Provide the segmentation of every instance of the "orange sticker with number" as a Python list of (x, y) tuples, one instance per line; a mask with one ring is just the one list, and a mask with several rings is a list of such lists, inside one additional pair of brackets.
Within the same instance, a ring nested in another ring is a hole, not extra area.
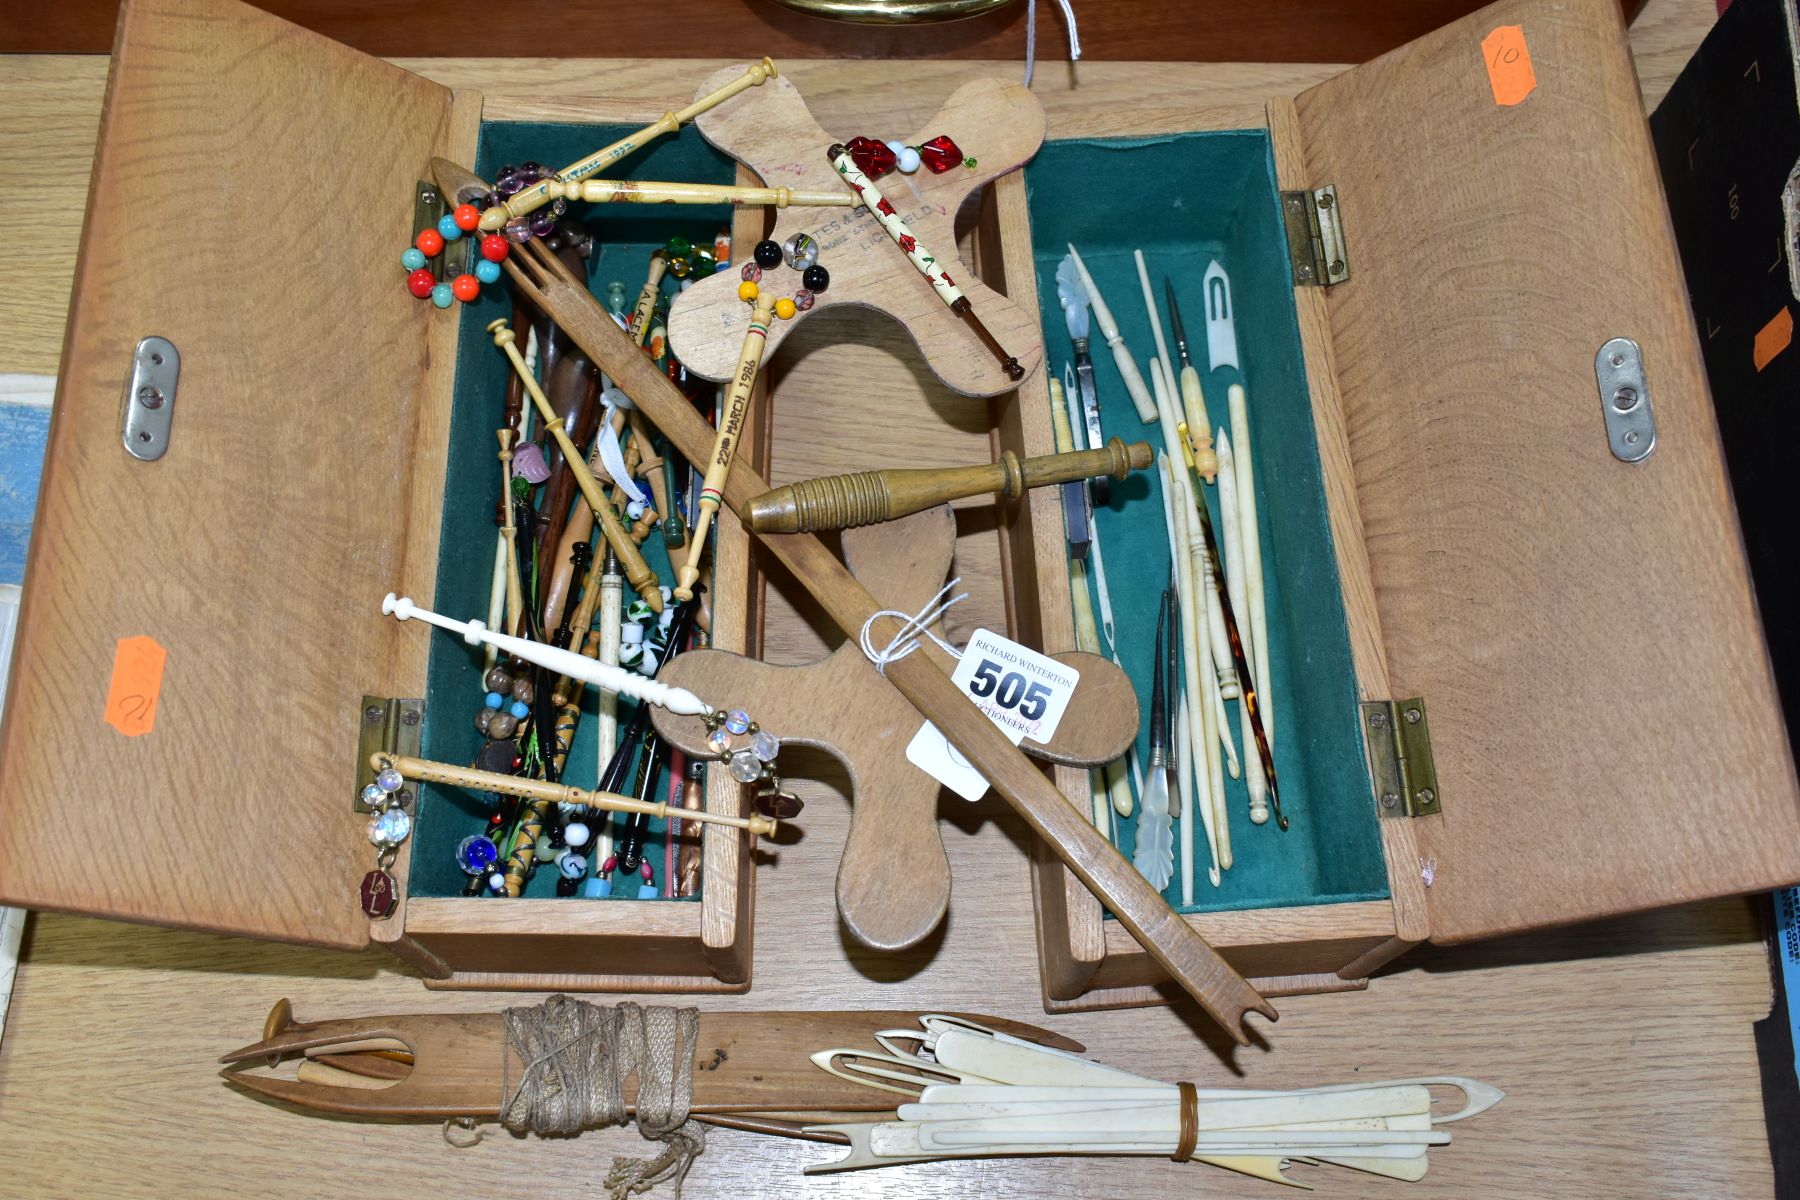
[(147, 636), (136, 636), (118, 640), (104, 716), (105, 721), (127, 737), (150, 733), (154, 725), (167, 652), (158, 642)]
[(1495, 104), (1502, 106), (1517, 105), (1525, 99), (1536, 86), (1536, 78), (1522, 27), (1518, 25), (1499, 26), (1483, 39), (1481, 46)]
[(1756, 334), (1753, 344), (1753, 362), (1756, 370), (1760, 372), (1790, 345), (1793, 336), (1794, 322), (1790, 309), (1786, 305)]

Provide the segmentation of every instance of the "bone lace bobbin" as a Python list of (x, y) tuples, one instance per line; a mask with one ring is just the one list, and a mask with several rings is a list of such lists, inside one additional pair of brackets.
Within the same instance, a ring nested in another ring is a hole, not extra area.
[(572, 164), (548, 178), (518, 192), (481, 214), (480, 228), (489, 231), (498, 230), (556, 198), (552, 189), (577, 183), (660, 136), (673, 132), (702, 113), (777, 74), (775, 63), (766, 57), (716, 90), (677, 112), (670, 112), (626, 137)]
[(1016, 358), (1005, 350), (976, 314), (970, 301), (931, 251), (919, 241), (891, 203), (884, 197), (877, 185), (860, 170), (843, 144), (834, 144), (827, 151), (827, 157), (889, 236), (949, 308), (966, 323), (1000, 364), (1007, 377), (1015, 382), (1024, 379), (1025, 371)]
[(695, 516), (688, 553), (678, 575), (674, 593), (680, 600), (690, 599), (699, 576), (699, 562), (706, 549), (708, 531), (719, 506), (723, 487), (735, 453), (761, 363), (775, 301), (772, 289), (759, 288), (755, 282), (745, 281), (742, 286), (755, 305), (741, 351), (738, 369), (733, 378), (716, 431)]

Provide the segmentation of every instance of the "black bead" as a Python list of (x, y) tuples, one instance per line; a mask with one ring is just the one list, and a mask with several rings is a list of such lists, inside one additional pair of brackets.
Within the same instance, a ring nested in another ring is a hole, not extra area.
[(564, 877), (557, 880), (556, 887), (556, 894), (560, 897), (571, 897), (575, 896), (580, 885), (580, 881)]
[(816, 264), (809, 267), (803, 272), (802, 281), (805, 288), (816, 294), (824, 292), (829, 286), (830, 276), (824, 267)]
[(770, 269), (780, 265), (783, 260), (783, 254), (779, 244), (772, 240), (763, 240), (756, 245), (753, 251), (754, 261), (760, 266), (766, 269)]

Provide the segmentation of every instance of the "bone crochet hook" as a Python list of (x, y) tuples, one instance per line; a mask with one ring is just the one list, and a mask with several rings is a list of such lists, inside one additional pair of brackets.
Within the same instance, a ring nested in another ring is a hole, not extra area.
[(488, 644), (565, 676), (596, 687), (662, 706), (677, 714), (703, 716), (711, 713), (714, 709), (687, 689), (670, 687), (620, 667), (609, 666), (587, 656), (553, 646), (488, 630), (480, 621), (461, 622), (419, 607), (411, 600), (389, 593), (383, 601), (382, 612), (401, 621), (416, 619), (463, 636), (469, 645)]

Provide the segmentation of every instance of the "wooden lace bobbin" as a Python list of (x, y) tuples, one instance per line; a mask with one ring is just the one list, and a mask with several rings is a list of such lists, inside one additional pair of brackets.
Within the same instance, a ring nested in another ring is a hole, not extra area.
[(759, 63), (714, 75), (718, 86), (704, 87), (696, 102), (677, 112), (668, 112), (656, 121), (566, 167), (536, 184), (527, 187), (481, 214), (480, 228), (488, 233), (500, 229), (511, 219), (528, 214), (553, 199), (552, 187), (580, 182), (658, 137), (674, 132), (694, 118), (745, 90), (776, 76), (777, 70), (772, 59), (765, 57)]
[[(1044, 135), (1044, 117), (1037, 100), (1020, 85), (983, 79), (961, 86), (909, 142), (916, 145), (944, 133), (980, 162), (978, 168), (955, 167), (938, 176), (924, 169), (910, 176), (888, 175), (879, 180), (896, 210), (922, 241), (943, 256), (942, 263), (991, 333), (1029, 374), (1042, 361), (1042, 335), (1037, 316), (986, 285), (956, 256), (955, 216), (972, 190), (1021, 165), (1035, 153)], [(918, 346), (930, 370), (951, 390), (970, 396), (993, 396), (1018, 386), (865, 210), (796, 205), (778, 210), (771, 238), (781, 244), (802, 231), (818, 239), (831, 281), (812, 306), (769, 331), (769, 354), (805, 319), (843, 303), (875, 308), (898, 319)], [(822, 152), (837, 139), (820, 128), (791, 82), (778, 77), (739, 101), (702, 115), (695, 125), (709, 142), (768, 180), (806, 189), (850, 193)], [(739, 274), (727, 271), (696, 283), (674, 300), (668, 327), (674, 352), (692, 372), (711, 380), (727, 380), (735, 366), (733, 351), (747, 323), (747, 308), (735, 297)], [(742, 69), (733, 67), (715, 75), (708, 85)]]
[(659, 249), (651, 254), (646, 278), (626, 328), (640, 347), (644, 345), (649, 331), (652, 315), (666, 270), (667, 264), (663, 251)]
[[(906, 759), (906, 747), (923, 722), (916, 708), (874, 671), (853, 634), (824, 661), (798, 666), (774, 666), (720, 651), (694, 650), (671, 658), (657, 677), (676, 686), (703, 687), (713, 703), (746, 711), (783, 742), (823, 749), (842, 762), (850, 777), (853, 815), (835, 887), (840, 915), (856, 940), (877, 950), (899, 951), (929, 936), (947, 910), (951, 876), (935, 822), (940, 784)], [(888, 608), (916, 613), (925, 607), (950, 571), (956, 526), (947, 506), (844, 533), (844, 555), (857, 579)], [(1116, 758), (1136, 735), (1138, 706), (1128, 678), (1104, 657), (1077, 653), (1053, 656), (1079, 670), (1081, 680), (1050, 746), (1026, 742), (1022, 748), (1040, 758), (1089, 767)], [(666, 740), (696, 756), (713, 757), (702, 722), (656, 711), (652, 720)], [(916, 651), (950, 667), (949, 658), (927, 641)]]
[(661, 612), (663, 600), (656, 576), (631, 538), (585, 462), (556, 418), (547, 398), (530, 375), (516, 347), (516, 337), (502, 319), (488, 326), (496, 345), (502, 348), (525, 383), (525, 387), (571, 466), (577, 486), (600, 522), (606, 539), (620, 559), (627, 579), (653, 611)]
[(699, 577), (699, 563), (707, 548), (708, 532), (720, 503), (722, 489), (728, 475), (766, 349), (775, 301), (774, 288), (762, 288), (757, 292), (741, 345), (739, 361), (716, 429), (687, 552), (673, 592), (680, 601), (690, 600)]

